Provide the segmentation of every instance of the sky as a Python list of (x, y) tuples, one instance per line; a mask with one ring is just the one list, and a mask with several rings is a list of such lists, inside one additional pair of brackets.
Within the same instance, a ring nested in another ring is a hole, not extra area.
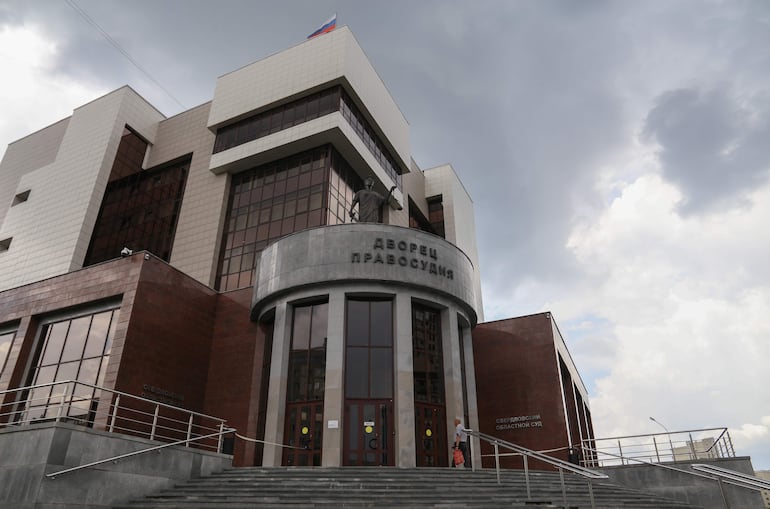
[(476, 0), (369, 0), (206, 1), (184, 0), (0, 0), (0, 151), (12, 141), (70, 115), (74, 108), (127, 83), (168, 117), (212, 99), (216, 77), (299, 43), (333, 13), (355, 36), (410, 124), (412, 156), (422, 169), (451, 162), (474, 201), (486, 321), (551, 311), (588, 389), (596, 437), (727, 427), (738, 455), (751, 455), (755, 470), (770, 470), (770, 191), (770, 3), (766, 1)]

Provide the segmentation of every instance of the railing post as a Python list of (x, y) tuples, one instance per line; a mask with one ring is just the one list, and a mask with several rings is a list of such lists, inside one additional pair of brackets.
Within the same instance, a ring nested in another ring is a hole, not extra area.
[(67, 396), (69, 387), (69, 383), (68, 383), (66, 384), (65, 384), (57, 414), (56, 421), (56, 423), (60, 421), (62, 416), (63, 410)]
[(622, 452), (622, 448), (620, 440), (618, 440), (617, 443), (618, 443), (618, 447), (619, 455), (621, 458), (621, 464), (624, 465), (625, 465), (625, 460)]
[(530, 483), (528, 463), (528, 455), (522, 455), (525, 475), (525, 480), (527, 496), (527, 500), (531, 500), (531, 494)]
[(695, 446), (692, 435), (691, 433), (688, 433), (690, 446), (691, 455), (691, 459), (693, 460), (698, 459), (697, 454), (697, 450), (696, 452)]
[(660, 463), (660, 459), (659, 452), (655, 436), (653, 436), (653, 442), (655, 450), (655, 454), (657, 459), (657, 462)]
[(151, 429), (150, 440), (154, 440), (156, 431), (159, 412), (159, 405), (156, 405), (155, 408), (153, 419), (152, 427)]
[(728, 452), (731, 455), (728, 457), (735, 457), (735, 451), (732, 442), (729, 432), (730, 431), (726, 431), (726, 437), (729, 445)]
[(116, 394), (115, 401), (113, 411), (112, 418), (110, 423), (109, 432), (113, 432), (114, 431), (115, 423), (117, 416), (120, 400), (120, 394)]
[(495, 455), (495, 463), (497, 482), (498, 485), (501, 484), (500, 475), (500, 469), (499, 450), (499, 446), (497, 441), (495, 441), (493, 445), (494, 445)]
[(560, 480), (562, 492), (563, 500), (563, 505), (565, 508), (568, 507), (567, 503), (566, 490), (564, 478), (563, 468), (559, 467), (558, 468), (560, 476)]
[(220, 433), (218, 437), (217, 450), (218, 454), (222, 452), (223, 441), (224, 435), (223, 436), (224, 430), (224, 421), (222, 421), (221, 423), (220, 421), (219, 431)]
[(194, 415), (191, 413), (188, 421), (187, 440), (185, 444), (185, 447), (189, 447), (192, 431), (193, 419)]
[(594, 496), (592, 485), (592, 481), (589, 477), (588, 481), (588, 485), (589, 497), (592, 509), (596, 509), (595, 501)]
[(727, 498), (724, 492), (724, 488), (723, 485), (721, 478), (717, 477), (717, 480), (724, 504), (726, 509), (730, 509), (730, 506)]

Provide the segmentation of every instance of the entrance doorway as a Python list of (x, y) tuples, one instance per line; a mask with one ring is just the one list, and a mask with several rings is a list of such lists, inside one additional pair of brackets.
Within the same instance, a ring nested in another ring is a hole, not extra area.
[(393, 411), (393, 308), (391, 300), (375, 299), (348, 299), (346, 309), (345, 402), (343, 450), (343, 466), (395, 466), (395, 433)]
[(383, 400), (379, 401), (371, 400), (359, 401), (347, 400), (345, 407), (345, 437), (343, 465), (348, 466), (395, 466), (393, 404), (393, 400)]
[(449, 464), (445, 410), (443, 406), (415, 403), (415, 409), (416, 463), (417, 467), (445, 467)]
[(282, 464), (288, 466), (321, 466), (323, 418), (323, 404), (319, 402), (301, 404), (288, 404), (286, 410), (286, 422), (285, 437), (287, 444), (296, 448), (284, 448)]

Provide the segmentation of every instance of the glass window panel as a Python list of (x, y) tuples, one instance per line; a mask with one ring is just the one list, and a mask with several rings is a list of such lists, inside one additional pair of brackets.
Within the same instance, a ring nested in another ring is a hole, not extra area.
[(323, 210), (320, 209), (311, 211), (308, 215), (308, 227), (314, 227), (322, 225), (322, 211)]
[(111, 350), (112, 342), (114, 338), (117, 323), (118, 315), (118, 311), (113, 309), (112, 314), (112, 318), (110, 327), (105, 345), (104, 351), (104, 355), (108, 356)]
[(16, 331), (0, 334), (0, 376), (2, 376), (7, 359), (15, 337)]
[(66, 336), (69, 322), (67, 321), (50, 324), (47, 328), (47, 337), (45, 345), (45, 350), (41, 360), (40, 365), (46, 365), (56, 363), (59, 361)]
[(53, 382), (54, 380), (56, 369), (56, 365), (52, 365), (37, 369), (35, 380), (33, 385), (38, 385)]
[(346, 385), (346, 389), (345, 393), (347, 398), (356, 399), (361, 399), (368, 398), (368, 358), (369, 348), (364, 348), (348, 347), (345, 367)]
[[(50, 386), (46, 386), (32, 390), (28, 396), (29, 406), (44, 405), (48, 404), (51, 395), (52, 387)], [(62, 395), (63, 389), (57, 387), (57, 394), (54, 396)]]
[(371, 344), (374, 346), (392, 346), (392, 305), (391, 301), (373, 301), (371, 304)]
[(91, 316), (85, 316), (71, 321), (70, 328), (67, 334), (67, 339), (64, 344), (64, 350), (62, 351), (61, 362), (65, 362), (83, 358), (83, 348), (85, 348), (86, 336), (88, 333), (88, 327), (91, 322)]
[(297, 214), (295, 218), (295, 231), (299, 231), (306, 228), (307, 226), (308, 220), (308, 216), (305, 212), (301, 214)]
[(269, 239), (275, 239), (281, 236), (281, 231), (282, 221), (280, 220), (270, 222)]
[(292, 217), (285, 219), (282, 222), (281, 231), (281, 235), (287, 235), (294, 232), (294, 219), (295, 218)]
[(310, 332), (311, 306), (303, 306), (294, 308), (294, 323), (292, 335), (292, 350), (307, 350), (310, 343)]
[(363, 301), (349, 300), (347, 307), (347, 333), (346, 344), (352, 346), (366, 346), (369, 342), (369, 302)]
[(315, 193), (310, 196), (310, 202), (309, 206), (310, 210), (313, 210), (320, 209), (322, 205), (322, 194), (320, 193)]
[(112, 312), (108, 311), (94, 315), (88, 337), (84, 353), (82, 358), (88, 358), (102, 355), (107, 337), (109, 329)]
[(310, 359), (309, 371), (308, 390), (308, 400), (323, 400), (325, 387), (325, 361), (326, 353), (325, 349), (317, 349), (309, 351)]
[(89, 384), (96, 384), (98, 377), (101, 360), (101, 356), (97, 358), (88, 359), (83, 361), (77, 378), (78, 381)]
[(101, 387), (104, 385), (104, 381), (109, 361), (109, 356), (107, 355), (102, 358), (99, 374), (97, 380), (96, 385)]
[(60, 381), (73, 380), (77, 379), (77, 375), (80, 363), (80, 361), (75, 361), (73, 362), (61, 363), (58, 368), (56, 376), (56, 381)]
[(392, 348), (371, 348), (371, 355), (370, 384), (370, 398), (391, 398), (393, 394), (392, 387)]
[(310, 348), (317, 348), (325, 346), (326, 342), (328, 321), (328, 303), (323, 303), (313, 306), (312, 317), (312, 328), (310, 334)]
[(290, 355), (289, 365), (287, 395), (288, 401), (301, 401), (306, 400), (306, 392), (308, 380), (308, 353), (306, 349), (302, 351), (292, 351)]

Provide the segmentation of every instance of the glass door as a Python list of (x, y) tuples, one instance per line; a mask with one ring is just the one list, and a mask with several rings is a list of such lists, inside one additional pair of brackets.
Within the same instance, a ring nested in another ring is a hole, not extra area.
[(345, 440), (343, 464), (347, 466), (395, 466), (393, 407), (393, 400), (377, 401), (372, 400), (360, 401), (347, 400), (345, 407)]

